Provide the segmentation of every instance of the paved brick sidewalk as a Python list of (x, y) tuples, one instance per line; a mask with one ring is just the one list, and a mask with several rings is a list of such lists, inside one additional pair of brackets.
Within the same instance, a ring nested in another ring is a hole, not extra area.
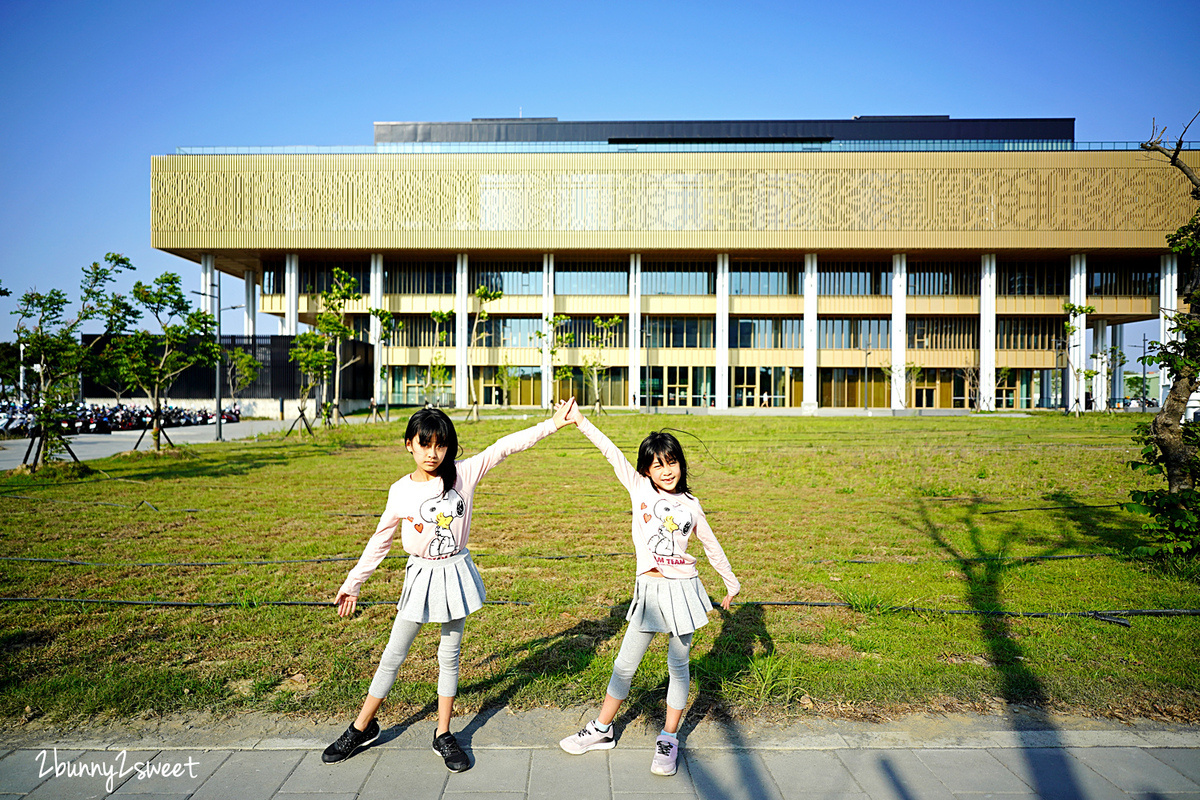
[(608, 800), (743, 798), (898, 798), (1200, 798), (1200, 728), (1142, 722), (1133, 725), (1016, 713), (1005, 716), (919, 716), (880, 725), (819, 720), (787, 725), (751, 723), (732, 724), (706, 719), (685, 727), (679, 775), (666, 779), (649, 773), (655, 731), (637, 722), (620, 727), (617, 749), (572, 757), (557, 749), (556, 740), (576, 730), (588, 716), (582, 712), (501, 710), (456, 719), (454, 729), (475, 765), (466, 773), (451, 775), (429, 747), (434, 725), (426, 719), (407, 726), (387, 720), (380, 742), (339, 765), (323, 765), (319, 752), (343, 730), (345, 722), (317, 723), (249, 715), (225, 719), (205, 716), (69, 732), (30, 725), (0, 732), (0, 798), (94, 798), (110, 797), (204, 799), (469, 798)]

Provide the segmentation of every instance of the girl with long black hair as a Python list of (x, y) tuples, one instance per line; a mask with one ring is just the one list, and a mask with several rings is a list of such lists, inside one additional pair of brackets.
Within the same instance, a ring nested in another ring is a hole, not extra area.
[(467, 770), (471, 763), (449, 729), (457, 687), (460, 650), (466, 616), (482, 607), (486, 595), (483, 583), (467, 549), (475, 487), (485, 474), (509, 455), (531, 447), (563, 426), (575, 401), (569, 400), (556, 405), (553, 417), (531, 428), (503, 437), (471, 459), (455, 461), (460, 449), (454, 424), (441, 409), (421, 409), (410, 417), (404, 436), (405, 446), (413, 458), (415, 469), (391, 485), (385, 511), (359, 559), (334, 598), (341, 617), (353, 615), (362, 585), (387, 555), (398, 530), (405, 550), (409, 555), (397, 615), (387, 644), (359, 714), (343, 734), (323, 752), (324, 763), (340, 762), (379, 737), (380, 729), (375, 717), (423, 623), (440, 623), (437, 727), (432, 746), (452, 772)]

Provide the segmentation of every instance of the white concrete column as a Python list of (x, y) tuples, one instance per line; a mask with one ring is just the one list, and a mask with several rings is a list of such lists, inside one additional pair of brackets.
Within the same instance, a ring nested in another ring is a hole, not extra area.
[(981, 259), (980, 313), (979, 350), (979, 389), (978, 408), (983, 411), (995, 411), (996, 374), (996, 254), (984, 254)]
[[(1124, 366), (1118, 360), (1112, 364), (1112, 374), (1109, 392), (1110, 397), (1115, 398), (1119, 405), (1125, 396)], [(1115, 324), (1110, 327), (1110, 336), (1111, 346), (1117, 352), (1123, 353), (1125, 349), (1124, 336), (1124, 325)]]
[[(1178, 254), (1171, 253), (1160, 256), (1160, 278), (1159, 317), (1160, 331), (1158, 342), (1165, 343), (1178, 340), (1178, 336), (1171, 331), (1172, 322), (1169, 316), (1178, 312)], [(1171, 384), (1160, 364), (1159, 368), (1160, 406), (1165, 400)]]
[[(373, 381), (374, 389), (373, 394), (377, 403), (382, 404), (385, 394), (388, 390), (386, 383), (386, 378), (381, 376), (383, 364), (383, 352), (382, 327), (378, 318), (371, 314), (369, 321), (369, 340), (374, 350), (374, 372)], [(369, 292), (369, 308), (383, 308), (383, 254), (371, 254), (370, 259)]]
[(718, 254), (716, 266), (716, 312), (714, 328), (715, 344), (714, 376), (715, 409), (728, 409), (730, 391), (729, 370), (729, 254)]
[[(1067, 353), (1070, 366), (1066, 382), (1067, 406), (1069, 411), (1074, 411), (1077, 403), (1080, 411), (1085, 410), (1085, 398), (1087, 390), (1084, 372), (1087, 368), (1085, 346), (1086, 340), (1087, 314), (1077, 316), (1071, 324), (1075, 327), (1075, 332), (1069, 337)], [(1069, 292), (1069, 302), (1078, 306), (1087, 306), (1087, 270), (1085, 254), (1075, 254), (1070, 257)]]
[(298, 334), (299, 278), (299, 259), (298, 254), (285, 254), (285, 269), (284, 284), (285, 292), (284, 335), (294, 336)]
[(1092, 323), (1092, 357), (1087, 368), (1097, 370), (1091, 381), (1091, 392), (1093, 399), (1093, 409), (1099, 411), (1106, 410), (1109, 406), (1108, 400), (1110, 387), (1107, 372), (1109, 364), (1109, 356), (1107, 340), (1108, 326), (1107, 321), (1097, 320)]
[[(555, 316), (555, 308), (553, 287), (554, 279), (554, 256), (551, 252), (543, 255), (542, 315), (545, 321), (545, 330), (550, 331), (549, 321)], [(553, 365), (550, 351), (553, 345), (553, 334), (542, 339), (542, 362), (541, 366), (542, 378), (542, 407), (548, 409), (553, 405), (554, 396), (553, 385)]]
[(215, 315), (213, 298), (215, 294), (215, 254), (203, 253), (200, 257), (200, 265), (201, 269), (199, 294), (200, 298), (199, 308), (202, 312)]
[(628, 286), (629, 290), (628, 351), (629, 405), (636, 409), (641, 406), (640, 381), (642, 337), (641, 294), (641, 254), (630, 254), (630, 260)]
[(243, 275), (244, 287), (244, 335), (254, 337), (257, 333), (256, 326), (258, 302), (258, 296), (259, 272), (255, 270), (246, 270)]
[(456, 407), (465, 408), (469, 403), (470, 393), (469, 389), (468, 348), (470, 300), (472, 292), (468, 290), (469, 272), (468, 256), (464, 252), (456, 255), (455, 304), (455, 341), (456, 345), (455, 388), (454, 394)]
[(907, 317), (906, 312), (907, 290), (907, 266), (906, 253), (893, 254), (892, 284), (891, 345), (891, 408), (896, 411), (906, 408), (907, 397), (905, 375), (907, 340)]
[(819, 291), (818, 268), (818, 254), (808, 253), (804, 255), (805, 263), (803, 294), (803, 343), (804, 361), (803, 366), (802, 413), (815, 413), (818, 407), (818, 301)]

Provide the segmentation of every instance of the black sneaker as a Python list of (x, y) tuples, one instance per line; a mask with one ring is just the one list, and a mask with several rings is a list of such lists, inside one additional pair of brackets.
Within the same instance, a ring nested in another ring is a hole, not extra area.
[(470, 766), (470, 760), (461, 748), (453, 734), (449, 732), (436, 736), (436, 731), (432, 746), (433, 751), (443, 757), (447, 768), (453, 772), (461, 772), (467, 770)]
[(322, 755), (323, 763), (335, 763), (349, 758), (356, 750), (378, 740), (380, 733), (380, 728), (377, 720), (372, 719), (365, 731), (358, 731), (352, 723), (339, 738), (325, 749)]

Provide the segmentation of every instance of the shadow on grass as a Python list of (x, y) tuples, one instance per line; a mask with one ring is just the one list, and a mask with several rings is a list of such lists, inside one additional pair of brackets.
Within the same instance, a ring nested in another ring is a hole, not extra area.
[[(612, 607), (606, 618), (584, 620), (553, 634), (528, 640), (496, 651), (484, 663), (502, 661), (524, 652), (524, 657), (494, 676), (467, 684), (460, 684), (459, 694), (484, 694), (479, 710), (455, 736), (463, 746), (469, 748), (474, 733), (481, 729), (523, 689), (539, 679), (584, 672), (595, 658), (599, 645), (621, 631), (629, 605), (628, 601)], [(380, 743), (394, 739), (414, 724), (437, 712), (436, 695), (430, 702), (383, 732)]]
[[(680, 729), (680, 738), (685, 743), (689, 734), (705, 719), (712, 719), (733, 750), (732, 757), (735, 763), (737, 786), (741, 786), (749, 797), (771, 797), (774, 783), (760, 759), (749, 749), (752, 745), (722, 702), (722, 684), (741, 679), (749, 674), (755, 657), (755, 643), (761, 644), (767, 657), (774, 653), (774, 643), (766, 625), (763, 606), (755, 604), (741, 604), (732, 613), (720, 610), (722, 627), (711, 650), (690, 663), (698, 685), (697, 696), (685, 716)], [(702, 798), (727, 798), (737, 787), (724, 785), (718, 775), (725, 771), (709, 769), (702, 760), (690, 757), (683, 748), (689, 772), (698, 796)], [(665, 694), (666, 683), (661, 688)]]
[(22, 655), (25, 650), (42, 650), (49, 647), (57, 637), (57, 633), (48, 629), (32, 629), (16, 628), (0, 632), (0, 697), (7, 697), (11, 691), (18, 689), (29, 680), (36, 678), (37, 665), (24, 659)]
[(1146, 543), (1140, 529), (1140, 523), (1127, 513), (1111, 508), (1099, 508), (1086, 505), (1069, 492), (1057, 491), (1044, 495), (1044, 499), (1060, 505), (1061, 509), (1055, 510), (1052, 515), (1063, 522), (1062, 530), (1065, 543), (1073, 547), (1085, 547), (1091, 544), (1100, 544), (1126, 553)]
[(131, 480), (176, 480), (196, 478), (235, 477), (248, 475), (262, 469), (290, 464), (300, 459), (330, 455), (339, 448), (330, 448), (311, 443), (295, 444), (279, 442), (271, 442), (219, 453), (215, 451), (179, 457), (144, 455), (134, 456), (116, 456), (97, 463), (97, 467)]
[[(925, 503), (917, 500), (918, 528), (936, 546), (957, 563), (964, 575), (967, 585), (965, 601), (979, 614), (974, 617), (1000, 680), (999, 692), (1010, 706), (1020, 703), (1044, 709), (1050, 699), (1041, 680), (1029, 666), (1020, 643), (1012, 630), (1002, 594), (1002, 583), (1007, 572), (1024, 564), (1005, 558), (1011, 544), (1030, 539), (1018, 522), (1012, 522), (991, 548), (986, 545), (984, 534), (976, 521), (981, 499), (974, 497), (964, 510), (962, 521), (968, 532), (969, 549), (957, 547), (944, 536), (939, 526), (932, 521)], [(1082, 798), (1083, 794), (1072, 775), (1072, 761), (1065, 752), (1061, 735), (1047, 716), (1042, 715), (1033, 720), (1007, 713), (1009, 724), (1022, 742), (1030, 779), (1041, 797)], [(1058, 548), (1051, 548), (1038, 555), (1054, 555)]]

